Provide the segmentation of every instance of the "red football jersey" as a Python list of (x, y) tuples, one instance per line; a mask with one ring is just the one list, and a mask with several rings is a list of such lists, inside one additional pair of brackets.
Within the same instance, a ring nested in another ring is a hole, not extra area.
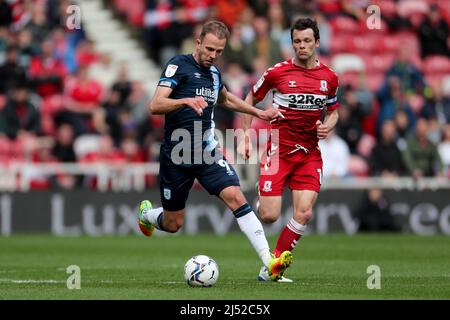
[[(278, 120), (272, 123), (271, 129), (279, 129), (279, 149), (280, 155), (285, 155), (303, 148), (309, 150), (318, 146), (318, 141), (316, 127), (317, 120), (320, 120), (323, 108), (325, 107), (330, 111), (339, 107), (336, 95), (338, 87), (338, 77), (330, 68), (318, 61), (314, 68), (308, 69), (295, 65), (292, 59), (277, 64), (267, 70), (253, 87), (252, 92), (253, 96), (259, 101), (263, 100), (267, 93), (272, 90), (273, 92), (273, 106), (280, 109), (285, 118), (278, 118)], [(275, 145), (272, 149), (278, 149), (275, 139), (271, 139)]]

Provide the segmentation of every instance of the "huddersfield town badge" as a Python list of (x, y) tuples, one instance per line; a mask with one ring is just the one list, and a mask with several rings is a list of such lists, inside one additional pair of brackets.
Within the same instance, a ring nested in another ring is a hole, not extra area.
[(171, 198), (171, 190), (166, 188), (164, 188), (164, 197), (166, 200), (170, 200)]

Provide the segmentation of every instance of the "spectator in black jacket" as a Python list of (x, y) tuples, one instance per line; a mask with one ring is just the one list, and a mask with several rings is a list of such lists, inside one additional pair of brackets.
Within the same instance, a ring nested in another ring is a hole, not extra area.
[(385, 120), (382, 125), (381, 138), (374, 147), (371, 154), (370, 167), (372, 175), (379, 176), (399, 176), (404, 175), (406, 171), (401, 152), (397, 145), (396, 137), (397, 133), (395, 124), (393, 120)]
[(438, 6), (433, 4), (430, 8), (429, 14), (421, 24), (418, 30), (418, 34), (421, 46), (421, 53), (422, 59), (430, 55), (446, 55), (450, 57), (450, 52), (447, 40), (450, 34), (449, 27), (447, 23), (441, 14)]
[(13, 46), (9, 46), (6, 51), (6, 60), (4, 64), (0, 66), (0, 94), (5, 94), (11, 90), (16, 84), (25, 82), (27, 77), (25, 68), (24, 68), (18, 64), (18, 57), (19, 51), (17, 47)]
[(0, 27), (9, 27), (12, 22), (13, 18), (12, 13), (12, 9), (6, 0), (0, 0)]
[(27, 86), (23, 84), (19, 84), (14, 87), (3, 111), (3, 117), (5, 121), (5, 132), (8, 137), (15, 140), (21, 133), (23, 131), (37, 135), (39, 135), (41, 130), (40, 123), (40, 115), (37, 107), (34, 101), (30, 97)]

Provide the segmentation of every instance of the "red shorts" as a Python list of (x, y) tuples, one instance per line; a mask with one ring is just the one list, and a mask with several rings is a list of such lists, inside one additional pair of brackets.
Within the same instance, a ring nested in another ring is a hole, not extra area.
[(321, 154), (318, 149), (312, 149), (307, 153), (300, 150), (296, 152), (295, 157), (286, 156), (282, 157), (271, 157), (269, 161), (264, 160), (261, 164), (259, 183), (260, 196), (279, 196), (283, 194), (284, 188), (287, 182), (290, 190), (311, 190), (319, 193), (322, 180), (322, 170), (323, 164)]

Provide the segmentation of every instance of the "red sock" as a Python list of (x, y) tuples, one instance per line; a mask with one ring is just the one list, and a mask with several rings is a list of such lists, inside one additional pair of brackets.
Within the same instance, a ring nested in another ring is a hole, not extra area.
[(277, 244), (274, 250), (274, 256), (279, 257), (281, 253), (287, 250), (290, 251), (295, 247), (300, 238), (304, 233), (306, 226), (298, 223), (295, 220), (291, 219), (286, 226), (282, 231), (278, 239)]

